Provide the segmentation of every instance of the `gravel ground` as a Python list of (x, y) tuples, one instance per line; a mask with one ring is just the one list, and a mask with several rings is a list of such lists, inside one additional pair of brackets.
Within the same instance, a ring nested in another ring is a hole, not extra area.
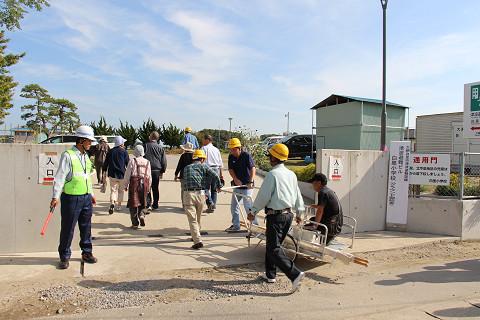
[[(263, 267), (261, 263), (224, 268), (175, 270), (158, 274), (147, 274), (141, 277), (127, 273), (106, 278), (94, 279), (72, 279), (67, 282), (60, 282), (54, 279), (38, 279), (9, 284), (0, 289), (0, 319), (22, 319), (59, 314), (81, 313), (94, 309), (104, 309), (149, 306), (156, 304), (182, 303), (239, 297), (245, 299), (254, 299), (253, 292), (257, 295), (289, 292), (292, 283), (280, 272), (275, 284), (266, 284), (259, 276)], [(480, 242), (456, 242), (440, 242), (427, 245), (358, 254), (370, 261), (370, 266), (366, 268), (356, 265), (346, 266), (337, 262), (331, 272), (329, 263), (316, 260), (300, 259), (296, 264), (303, 270), (314, 270), (308, 273), (305, 282), (327, 282), (334, 283), (346, 277), (353, 277), (360, 274), (380, 272), (396, 267), (413, 265), (429, 261), (441, 262), (480, 257)]]

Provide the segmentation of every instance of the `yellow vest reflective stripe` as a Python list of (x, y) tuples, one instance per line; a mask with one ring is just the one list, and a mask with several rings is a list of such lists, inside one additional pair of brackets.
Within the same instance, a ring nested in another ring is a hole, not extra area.
[(72, 166), (72, 176), (71, 180), (66, 182), (64, 186), (64, 193), (71, 195), (82, 195), (91, 193), (91, 176), (92, 164), (87, 154), (85, 157), (86, 165), (86, 174), (78, 156), (76, 155), (74, 150), (70, 149), (66, 151), (69, 155), (71, 160)]

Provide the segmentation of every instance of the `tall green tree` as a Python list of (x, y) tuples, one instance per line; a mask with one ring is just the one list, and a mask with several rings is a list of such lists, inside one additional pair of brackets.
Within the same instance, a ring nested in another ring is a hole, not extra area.
[(138, 137), (144, 144), (148, 142), (149, 142), (149, 137), (152, 131), (159, 131), (158, 128), (155, 123), (150, 117), (148, 120), (143, 122), (142, 126), (138, 128)]
[(117, 129), (117, 133), (127, 140), (125, 143), (125, 146), (129, 146), (134, 145), (135, 142), (138, 137), (138, 135), (137, 131), (133, 126), (128, 124), (128, 120), (124, 125), (122, 121), (120, 119), (120, 127), (121, 128)]
[(4, 123), (3, 119), (10, 114), (7, 110), (11, 109), (14, 105), (10, 102), (13, 100), (14, 90), (18, 83), (13, 81), (13, 77), (6, 74), (10, 73), (10, 71), (6, 69), (16, 64), (19, 60), (25, 56), (25, 53), (19, 54), (5, 54), (5, 50), (7, 47), (7, 43), (11, 40), (4, 38), (4, 33), (3, 29), (0, 33), (0, 124)]
[(170, 146), (170, 148), (175, 147), (179, 147), (182, 143), (184, 132), (182, 128), (178, 128), (170, 123), (168, 127), (167, 126), (166, 128), (164, 123), (159, 131), (160, 137), (160, 138), (165, 144)]
[(95, 135), (114, 135), (116, 131), (111, 125), (108, 125), (104, 117), (100, 115), (100, 119), (98, 123), (93, 122), (92, 121), (90, 125), (94, 131)]
[(26, 125), (31, 129), (36, 130), (40, 129), (40, 131), (48, 135), (50, 131), (47, 125), (50, 121), (49, 110), (49, 104), (52, 100), (52, 97), (49, 95), (47, 90), (41, 87), (37, 84), (29, 84), (22, 88), (20, 96), (27, 99), (32, 99), (35, 101), (31, 104), (25, 105), (21, 107), (22, 112), (26, 112), (20, 116), (22, 119), (27, 121)]
[(66, 99), (53, 99), (51, 103), (51, 107), (49, 113), (51, 120), (50, 122), (52, 126), (51, 131), (49, 137), (51, 137), (52, 133), (58, 130), (62, 132), (73, 132), (80, 124), (80, 120), (79, 116), (76, 112), (77, 108), (75, 104)]
[(14, 31), (16, 29), (21, 29), (19, 22), (24, 16), (24, 14), (28, 12), (27, 10), (28, 8), (33, 9), (40, 11), (43, 9), (42, 6), (50, 6), (49, 2), (45, 0), (0, 0), (0, 27), (4, 27), (10, 31)]

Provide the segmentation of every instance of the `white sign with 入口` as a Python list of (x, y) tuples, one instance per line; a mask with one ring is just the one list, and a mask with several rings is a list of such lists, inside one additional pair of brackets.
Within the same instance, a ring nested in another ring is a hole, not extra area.
[(46, 153), (39, 154), (39, 179), (37, 183), (47, 185), (53, 185), (54, 179), (59, 163), (59, 158), (56, 152), (48, 152)]
[(342, 177), (343, 169), (343, 157), (339, 155), (334, 155), (329, 157), (329, 180), (338, 181), (340, 181)]

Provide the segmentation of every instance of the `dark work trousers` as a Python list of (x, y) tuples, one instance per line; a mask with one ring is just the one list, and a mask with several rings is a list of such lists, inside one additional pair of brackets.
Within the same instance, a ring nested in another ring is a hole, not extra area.
[[(334, 233), (336, 232), (334, 228), (335, 227), (332, 223), (328, 224), (324, 222), (321, 221), (321, 223), (327, 225), (328, 230), (328, 234), (326, 240), (326, 245), (329, 245), (332, 240), (336, 237), (338, 233)], [(318, 225), (315, 225), (311, 223), (304, 226), (316, 226), (316, 230), (317, 230), (322, 234), (324, 235), (325, 233), (325, 229), (322, 227)], [(315, 221), (316, 217), (312, 217), (308, 220), (312, 221)]]
[(60, 243), (58, 248), (60, 259), (65, 260), (71, 258), (71, 250), (70, 248), (74, 233), (75, 226), (78, 220), (78, 225), (80, 233), (80, 241), (79, 243), (82, 253), (92, 253), (91, 222), (93, 211), (92, 198), (92, 194), (78, 195), (70, 195), (62, 193), (60, 198), (61, 204), (61, 220)]
[(143, 206), (139, 206), (137, 207), (129, 208), (131, 220), (132, 222), (132, 226), (139, 226), (139, 221), (140, 217), (146, 218), (145, 217), (145, 207)]
[(98, 184), (103, 183), (103, 180), (105, 180), (105, 176), (106, 175), (102, 174), (102, 168), (103, 164), (95, 164), (95, 166), (97, 178)]
[[(160, 170), (152, 170), (151, 173), (152, 177), (152, 181), (151, 192), (148, 193), (147, 200), (147, 207), (153, 207), (151, 208), (156, 209), (158, 208), (159, 198), (159, 186), (160, 174)], [(153, 197), (153, 202), (152, 199), (152, 195)]]
[[(213, 203), (214, 205), (213, 209), (216, 209), (217, 195), (217, 185), (215, 181), (213, 179), (212, 182), (210, 184), (209, 189), (206, 189), (206, 198), (207, 196), (206, 202), (207, 206), (211, 204), (209, 203)], [(218, 174), (219, 174), (219, 169), (215, 168), (211, 168)]]
[(293, 217), (293, 213), (283, 213), (279, 214), (269, 214), (266, 218), (266, 249), (265, 262), (266, 276), (270, 279), (276, 279), (276, 269), (277, 267), (286, 274), (288, 278), (292, 281), (298, 277), (301, 271), (295, 267), (294, 263), (290, 259), (289, 260), (280, 246), (284, 240), (292, 223)]

